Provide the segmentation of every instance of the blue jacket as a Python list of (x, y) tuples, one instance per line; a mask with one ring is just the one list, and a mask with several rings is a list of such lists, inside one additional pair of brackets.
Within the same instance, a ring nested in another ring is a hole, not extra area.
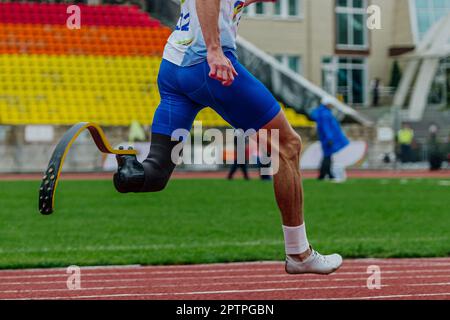
[(311, 118), (317, 123), (317, 128), (318, 134), (323, 150), (324, 156), (328, 157), (346, 147), (349, 143), (349, 141), (343, 132), (337, 120), (334, 116), (330, 109), (324, 105), (320, 105), (320, 106), (313, 110), (311, 114)]

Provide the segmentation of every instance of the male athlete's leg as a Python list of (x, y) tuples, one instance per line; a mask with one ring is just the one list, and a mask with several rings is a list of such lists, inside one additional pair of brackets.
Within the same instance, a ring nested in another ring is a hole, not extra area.
[[(341, 265), (342, 259), (339, 255), (323, 256), (311, 249), (307, 240), (305, 227), (303, 219), (303, 195), (299, 165), (299, 160), (301, 148), (301, 140), (289, 124), (277, 101), (265, 86), (246, 70), (233, 55), (227, 54), (238, 74), (230, 86), (223, 86), (220, 82), (208, 77), (209, 68), (206, 62), (195, 68), (203, 69), (203, 76), (198, 78), (205, 82), (201, 89), (195, 91), (191, 90), (185, 90), (192, 101), (196, 101), (199, 105), (209, 105), (234, 127), (245, 130), (253, 129), (258, 131), (262, 128), (279, 130), (280, 145), (272, 147), (279, 148), (278, 152), (280, 156), (280, 167), (274, 180), (276, 197), (282, 215), (287, 259), (286, 271), (290, 273), (331, 273)], [(190, 86), (191, 82), (186, 82), (186, 86)], [(189, 74), (193, 70), (186, 70)], [(194, 87), (200, 87), (197, 83)], [(277, 153), (272, 151), (272, 155)]]
[(279, 155), (278, 163), (279, 167), (274, 176), (274, 185), (276, 200), (282, 215), (283, 227), (287, 257), (286, 262), (286, 271), (293, 274), (304, 273), (313, 273), (328, 274), (338, 269), (342, 263), (342, 257), (336, 254), (323, 256), (311, 248), (307, 239), (304, 221), (303, 200), (303, 192), (300, 169), (300, 156), (302, 145), (301, 137), (296, 133), (288, 122), (282, 110), (278, 115), (262, 128), (268, 130), (279, 130), (279, 144), (270, 143), (271, 153)]
[(146, 159), (141, 163), (137, 160), (135, 156), (117, 156), (118, 166), (118, 170), (114, 177), (114, 184), (117, 190), (122, 193), (135, 192), (157, 192), (163, 190), (166, 186), (178, 162), (180, 155), (173, 152), (175, 147), (182, 142), (178, 141), (172, 141), (172, 135), (176, 129), (183, 129), (189, 131), (196, 116), (202, 108), (185, 96), (179, 86), (177, 75), (181, 68), (163, 59), (158, 77), (158, 85), (161, 97), (161, 102), (155, 113), (152, 126), (152, 133), (150, 151)]
[[(299, 167), (302, 144), (301, 138), (293, 129), (287, 120), (283, 111), (280, 111), (277, 116), (262, 128), (270, 132), (270, 130), (279, 130), (279, 145), (270, 145), (273, 154), (274, 148), (278, 149), (275, 154), (279, 154), (279, 168), (274, 177), (274, 188), (277, 203), (281, 212), (283, 224), (284, 226), (293, 227), (302, 225), (304, 221), (303, 212), (303, 191)], [(298, 252), (309, 254), (309, 248), (306, 248), (305, 252)]]

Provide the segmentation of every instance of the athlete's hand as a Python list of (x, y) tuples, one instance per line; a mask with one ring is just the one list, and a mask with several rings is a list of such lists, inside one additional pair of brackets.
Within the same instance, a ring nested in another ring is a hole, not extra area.
[(207, 56), (207, 61), (209, 65), (210, 69), (209, 77), (216, 80), (221, 82), (225, 86), (230, 86), (233, 82), (238, 74), (235, 69), (231, 62), (224, 54), (221, 48), (219, 49), (209, 50)]

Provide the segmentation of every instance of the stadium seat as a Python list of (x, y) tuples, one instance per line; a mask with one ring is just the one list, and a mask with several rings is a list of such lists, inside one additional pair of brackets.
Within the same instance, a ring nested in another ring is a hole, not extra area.
[[(160, 99), (156, 81), (164, 47), (171, 30), (135, 6), (119, 6), (105, 5), (99, 6), (79, 5), (82, 12), (82, 28), (78, 30), (71, 30), (66, 27), (67, 5), (63, 4), (33, 3), (10, 3), (0, 3), (0, 124), (44, 124), (69, 125), (81, 121), (93, 121), (103, 125), (119, 125), (128, 126), (134, 119), (145, 125), (151, 124), (152, 118)], [(227, 122), (207, 107), (199, 115), (197, 119), (202, 120), (205, 127), (227, 126)], [(305, 118), (291, 110), (287, 109), (288, 120), (294, 125), (305, 125)]]

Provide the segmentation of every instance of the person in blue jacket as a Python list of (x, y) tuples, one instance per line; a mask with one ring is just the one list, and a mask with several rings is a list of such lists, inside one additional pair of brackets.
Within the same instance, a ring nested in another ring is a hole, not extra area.
[(323, 157), (320, 170), (319, 180), (324, 180), (328, 175), (331, 180), (335, 178), (331, 170), (332, 166), (332, 155), (346, 147), (349, 143), (349, 141), (343, 132), (338, 121), (333, 114), (332, 110), (333, 106), (333, 101), (329, 98), (325, 98), (321, 100), (321, 105), (312, 111), (311, 115), (311, 119), (317, 123), (317, 130), (323, 152)]

